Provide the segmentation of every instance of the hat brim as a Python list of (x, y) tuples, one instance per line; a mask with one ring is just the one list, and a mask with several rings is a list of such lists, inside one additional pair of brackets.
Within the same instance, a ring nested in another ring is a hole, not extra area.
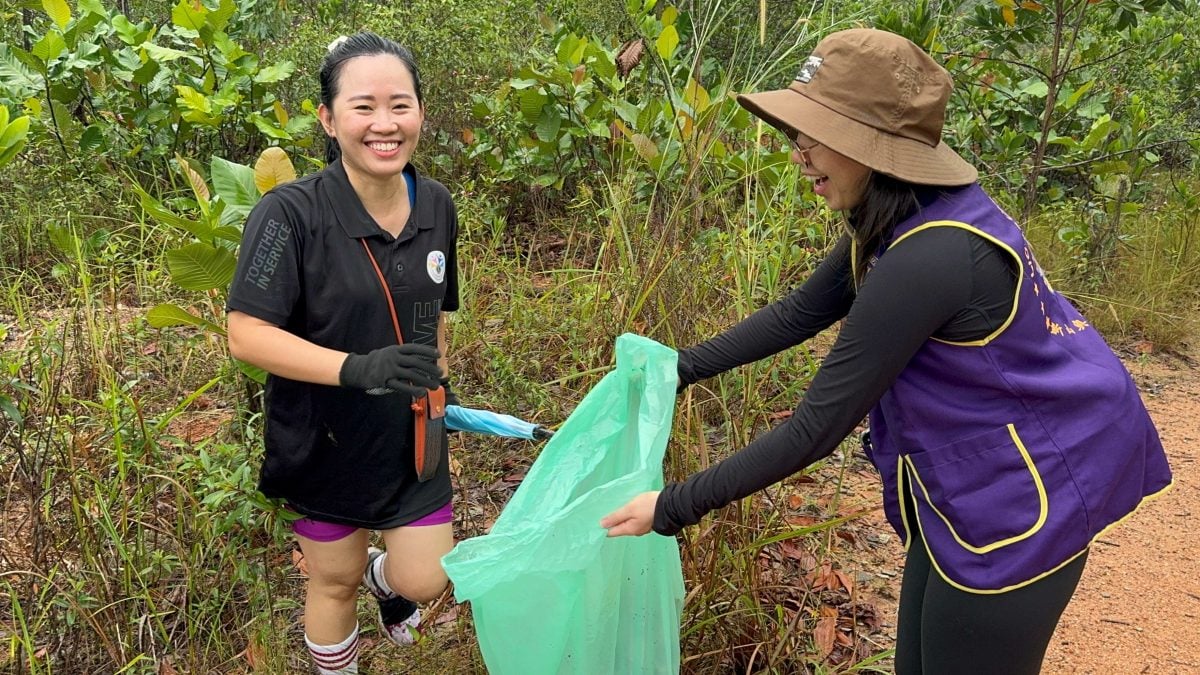
[(887, 133), (846, 116), (790, 88), (737, 96), (738, 103), (755, 115), (786, 134), (793, 135), (798, 131), (836, 152), (873, 169), (908, 182), (922, 185), (955, 186), (974, 183), (978, 177), (977, 170), (941, 140), (936, 147), (919, 141)]

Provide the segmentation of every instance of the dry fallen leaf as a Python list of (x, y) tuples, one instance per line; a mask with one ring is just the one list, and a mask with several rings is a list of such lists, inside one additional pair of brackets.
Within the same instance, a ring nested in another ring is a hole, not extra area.
[[(825, 659), (833, 650), (837, 633), (836, 629), (837, 609), (822, 605), (821, 610), (821, 616), (818, 620), (813, 632), (814, 643), (821, 659)], [(828, 609), (832, 609), (834, 615), (828, 616)]]
[(848, 591), (853, 591), (853, 580), (841, 570), (835, 570), (833, 573), (839, 581), (844, 589)]

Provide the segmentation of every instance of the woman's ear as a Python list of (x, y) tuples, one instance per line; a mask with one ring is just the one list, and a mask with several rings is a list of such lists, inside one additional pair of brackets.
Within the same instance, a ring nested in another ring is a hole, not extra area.
[(332, 138), (336, 138), (332, 123), (332, 111), (323, 103), (318, 105), (317, 114), (319, 120), (327, 136)]

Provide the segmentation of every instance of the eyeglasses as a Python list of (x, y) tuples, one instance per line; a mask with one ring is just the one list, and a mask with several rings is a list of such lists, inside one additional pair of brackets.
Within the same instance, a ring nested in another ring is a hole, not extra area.
[(811, 168), (812, 164), (809, 152), (813, 149), (820, 145), (820, 143), (802, 134), (798, 133), (790, 138), (795, 149), (798, 153), (802, 162), (806, 168)]

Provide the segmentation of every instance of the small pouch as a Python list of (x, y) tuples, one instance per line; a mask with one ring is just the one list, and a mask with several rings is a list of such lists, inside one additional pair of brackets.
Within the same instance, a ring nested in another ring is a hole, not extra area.
[(415, 469), (419, 482), (424, 482), (434, 477), (447, 451), (447, 433), (445, 415), (446, 406), (445, 399), (445, 389), (439, 386), (436, 390), (432, 390), (425, 396), (413, 400), (412, 407), (414, 414), (413, 426), (414, 430), (414, 451)]

